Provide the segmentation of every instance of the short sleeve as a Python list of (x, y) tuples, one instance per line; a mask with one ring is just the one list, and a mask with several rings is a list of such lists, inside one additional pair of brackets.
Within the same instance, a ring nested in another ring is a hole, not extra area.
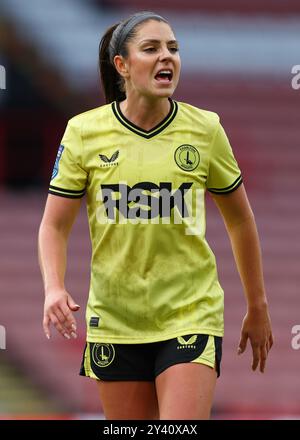
[(82, 139), (80, 133), (80, 129), (71, 120), (68, 124), (59, 147), (53, 170), (48, 193), (69, 198), (80, 198), (85, 194), (88, 172), (84, 169), (83, 160), (83, 152)]
[(218, 121), (218, 124), (212, 143), (209, 160), (209, 166), (206, 186), (209, 191), (216, 194), (224, 194), (232, 192), (239, 187), (242, 182), (242, 175), (234, 155), (230, 144), (226, 134), (221, 124)]

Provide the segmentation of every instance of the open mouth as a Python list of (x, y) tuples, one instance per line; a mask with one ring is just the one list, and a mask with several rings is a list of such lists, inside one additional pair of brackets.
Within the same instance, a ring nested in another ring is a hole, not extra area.
[(167, 69), (162, 69), (155, 75), (155, 79), (159, 82), (165, 83), (169, 83), (171, 82), (173, 77), (173, 73), (171, 70)]

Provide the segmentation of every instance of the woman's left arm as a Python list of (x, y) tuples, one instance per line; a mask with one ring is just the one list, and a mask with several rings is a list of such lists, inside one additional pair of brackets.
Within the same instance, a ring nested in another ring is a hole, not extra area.
[(241, 336), (238, 349), (238, 354), (244, 353), (246, 347), (248, 337), (252, 346), (253, 356), (252, 369), (256, 370), (257, 366), (260, 365), (260, 371), (264, 372), (267, 356), (273, 344), (273, 338), (270, 318), (264, 284), (260, 243), (254, 216), (245, 191), (243, 183), (239, 188), (229, 194), (217, 195), (211, 193), (212, 197), (218, 208), (223, 218), (230, 240), (235, 260), (244, 290), (247, 302), (247, 312), (242, 323)]

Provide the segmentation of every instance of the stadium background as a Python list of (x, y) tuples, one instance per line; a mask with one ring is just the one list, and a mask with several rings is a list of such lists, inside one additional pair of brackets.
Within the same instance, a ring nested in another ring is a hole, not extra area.
[(225, 290), (225, 335), (222, 374), (217, 384), (212, 417), (218, 419), (300, 418), (300, 351), (292, 348), (292, 327), (300, 324), (299, 272), (299, 184), (300, 133), (299, 114), (300, 90), (292, 87), (292, 66), (299, 64), (300, 4), (295, 0), (278, 1), (198, 0), (138, 0), (27, 0), (0, 0), (0, 64), (6, 71), (6, 89), (0, 90), (0, 324), (6, 331), (6, 349), (0, 349), (0, 418), (102, 418), (103, 414), (93, 381), (77, 376), (85, 339), (84, 311), (88, 292), (90, 251), (86, 216), (84, 206), (74, 227), (69, 248), (67, 287), (82, 309), (76, 316), (79, 324), (79, 338), (75, 341), (65, 341), (53, 331), (51, 342), (45, 339), (41, 325), (43, 302), (43, 289), (37, 261), (37, 233), (47, 195), (47, 188), (58, 146), (68, 118), (104, 103), (97, 77), (97, 53), (100, 37), (108, 26), (137, 10), (154, 10), (169, 19), (179, 41), (183, 67), (181, 81), (175, 98), (218, 113), (221, 117), (241, 167), (251, 203), (255, 213), (262, 244), (266, 284), (274, 330), (275, 345), (270, 354), (265, 374), (251, 372), (251, 349), (239, 358), (236, 353), (242, 320), (245, 312), (245, 301), (223, 224), (214, 206), (208, 199), (208, 238), (217, 256), (220, 278)]

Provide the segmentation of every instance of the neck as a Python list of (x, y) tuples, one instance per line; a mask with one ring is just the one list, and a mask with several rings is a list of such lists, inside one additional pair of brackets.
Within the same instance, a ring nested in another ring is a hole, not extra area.
[(125, 100), (120, 103), (120, 108), (124, 116), (131, 122), (141, 128), (145, 130), (149, 130), (157, 125), (166, 117), (170, 110), (170, 103), (168, 99), (164, 97), (151, 100), (144, 97), (135, 98), (128, 96)]

